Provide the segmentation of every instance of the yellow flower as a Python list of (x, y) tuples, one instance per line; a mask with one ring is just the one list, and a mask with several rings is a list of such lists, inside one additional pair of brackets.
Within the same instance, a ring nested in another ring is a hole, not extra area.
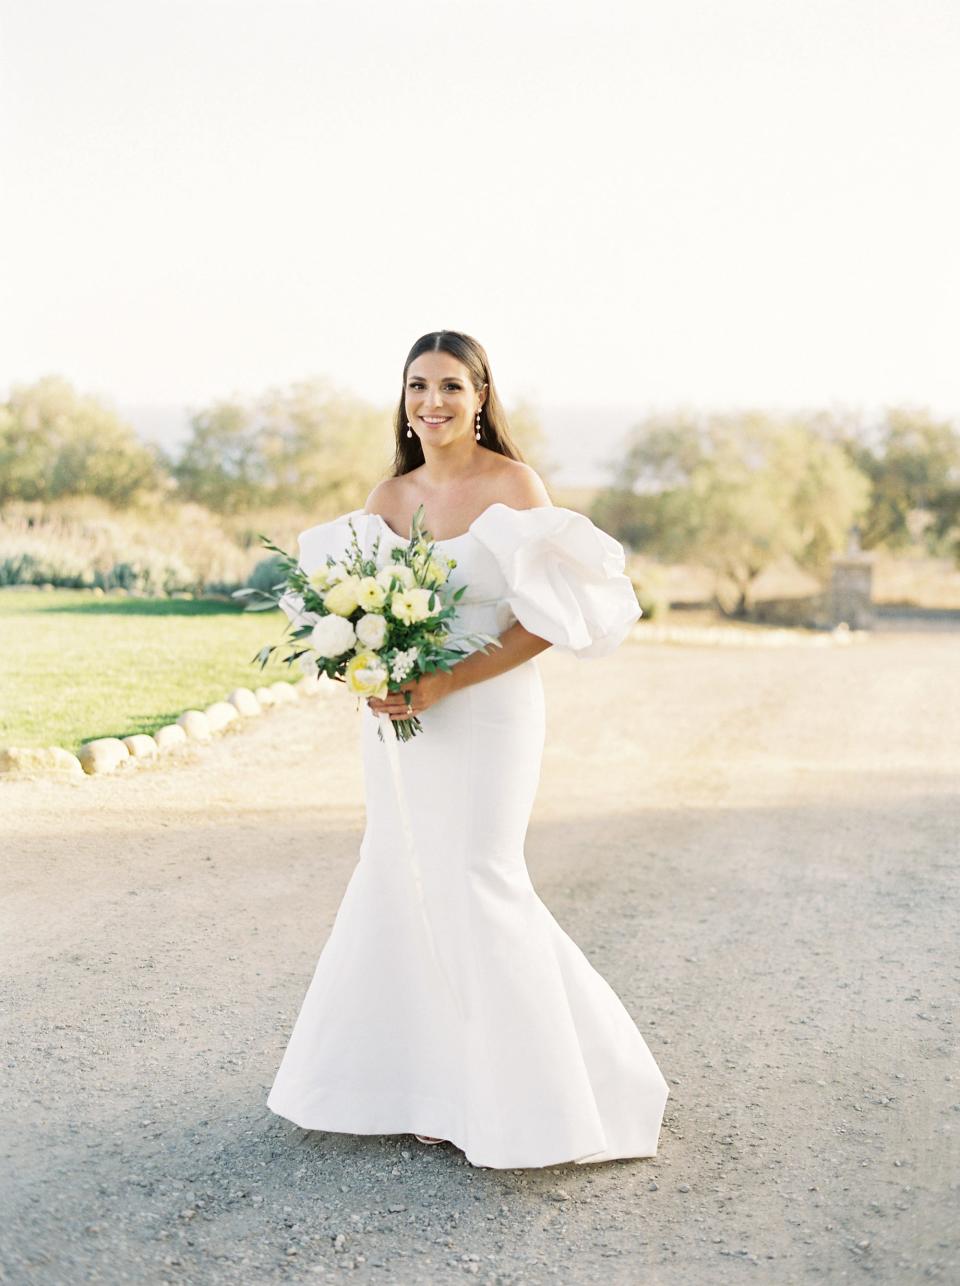
[(357, 593), (359, 604), (366, 611), (376, 610), (383, 606), (386, 596), (386, 589), (372, 576), (360, 578)]
[(334, 584), (325, 594), (323, 600), (328, 611), (337, 615), (348, 617), (356, 610), (359, 605), (357, 578), (351, 576)]
[(328, 588), (329, 584), (329, 570), (328, 565), (324, 564), (311, 573), (308, 578), (310, 584), (316, 589), (322, 591)]
[(405, 624), (410, 625), (428, 618), (432, 615), (429, 604), (432, 592), (426, 588), (418, 587), (394, 593), (391, 598), (390, 609), (395, 617)]
[(445, 583), (449, 575), (449, 569), (443, 566), (443, 564), (431, 559), (426, 566), (424, 580), (426, 584), (435, 587), (439, 587)]
[(348, 691), (357, 696), (382, 698), (387, 695), (389, 675), (386, 667), (381, 659), (375, 652), (365, 651), (357, 654), (349, 660), (345, 668), (344, 678)]

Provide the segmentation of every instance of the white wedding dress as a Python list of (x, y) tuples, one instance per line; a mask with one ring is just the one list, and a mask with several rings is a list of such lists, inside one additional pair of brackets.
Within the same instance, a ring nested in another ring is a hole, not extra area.
[[(364, 1134), (418, 1133), (449, 1140), (477, 1167), (517, 1168), (655, 1155), (669, 1088), (638, 1029), (618, 997), (552, 916), (531, 883), (524, 857), (525, 836), (538, 784), (545, 731), (544, 691), (536, 658), (447, 696), (420, 714), (423, 731), (406, 743), (397, 743), (390, 722), (361, 702), (366, 825), (355, 866), (266, 1102), (269, 1109), (306, 1129)], [(619, 542), (575, 511), (557, 507), (516, 510), (498, 502), (489, 506), (461, 536), (437, 542), (439, 552), (457, 561), (450, 583), (470, 586), (460, 601), (459, 631), (499, 635), (517, 620), (529, 631), (583, 658), (600, 658), (616, 649), (640, 615)], [(390, 548), (408, 543), (379, 516), (358, 509), (300, 534), (299, 557), (305, 572), (348, 549), (352, 522), (367, 557), (379, 536), (378, 567), (388, 562)], [(281, 604), (290, 620), (299, 620), (296, 603)]]

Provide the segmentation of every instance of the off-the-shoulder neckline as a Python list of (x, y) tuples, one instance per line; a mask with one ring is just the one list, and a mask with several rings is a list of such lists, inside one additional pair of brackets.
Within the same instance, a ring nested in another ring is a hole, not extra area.
[[(473, 534), (473, 528), (492, 510), (496, 508), (510, 509), (512, 512), (521, 513), (533, 512), (542, 509), (556, 509), (558, 506), (534, 506), (526, 509), (518, 510), (501, 502), (491, 502), (473, 521), (465, 532), (450, 538), (436, 538), (435, 543), (441, 545), (448, 544), (462, 540)], [(365, 510), (361, 510), (366, 516), (378, 519), (386, 531), (396, 539), (405, 542), (409, 542), (409, 536), (402, 536), (393, 529), (380, 514)]]

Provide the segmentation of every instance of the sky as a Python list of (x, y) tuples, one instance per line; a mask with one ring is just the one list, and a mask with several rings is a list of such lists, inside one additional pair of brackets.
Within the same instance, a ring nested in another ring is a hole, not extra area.
[(13, 385), (56, 372), (127, 411), (150, 433), (215, 400), (318, 375), (384, 406), (399, 396), (404, 357), (420, 334), (442, 328), (465, 330), (485, 345), (502, 401), (533, 403), (573, 478), (646, 412), (676, 406), (858, 407), (868, 414), (904, 402), (959, 417), (960, 186), (955, 123), (960, 119), (960, 6), (953, 0), (520, 0), (87, 0), (0, 1), (0, 397)]

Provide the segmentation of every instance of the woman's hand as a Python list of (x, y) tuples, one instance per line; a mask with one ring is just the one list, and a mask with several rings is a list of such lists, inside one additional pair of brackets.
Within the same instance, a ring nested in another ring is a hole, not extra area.
[[(411, 718), (418, 715), (455, 689), (452, 673), (438, 670), (404, 683), (401, 691), (390, 693), (384, 698), (369, 697), (366, 702), (374, 714), (387, 713), (392, 720)], [(405, 694), (409, 693), (409, 707)]]

